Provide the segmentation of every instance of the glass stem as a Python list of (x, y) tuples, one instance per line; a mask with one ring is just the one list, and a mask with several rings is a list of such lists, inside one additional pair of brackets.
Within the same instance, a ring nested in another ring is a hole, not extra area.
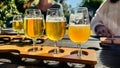
[(2, 32), (2, 27), (0, 25), (0, 35)]
[(18, 30), (17, 32), (17, 36), (19, 36), (20, 35)]
[(36, 50), (35, 48), (36, 40), (36, 39), (33, 39), (33, 52), (37, 51)]
[(57, 45), (57, 41), (54, 41), (54, 47), (57, 49), (54, 50), (54, 54), (58, 54), (59, 52), (59, 47)]
[(78, 48), (79, 48), (78, 53), (77, 55), (80, 56), (82, 56), (82, 51), (81, 44), (77, 44)]

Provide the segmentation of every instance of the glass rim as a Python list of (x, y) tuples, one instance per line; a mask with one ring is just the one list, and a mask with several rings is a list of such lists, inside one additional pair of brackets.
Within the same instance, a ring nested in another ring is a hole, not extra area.
[(39, 9), (33, 8), (29, 8), (25, 10), (25, 12), (26, 14), (28, 10), (28, 12), (32, 10), (34, 11), (39, 10), (40, 14), (42, 14), (41, 10)]
[(86, 7), (78, 7), (76, 8), (72, 8), (75, 9), (84, 9), (88, 10), (88, 8)]

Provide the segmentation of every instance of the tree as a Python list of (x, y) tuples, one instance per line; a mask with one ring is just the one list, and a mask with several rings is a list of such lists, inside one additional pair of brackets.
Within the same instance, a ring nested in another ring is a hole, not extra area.
[(25, 5), (27, 1), (25, 0), (14, 0), (15, 6), (16, 4), (17, 9), (20, 13), (24, 13), (26, 8), (24, 5), (24, 3)]
[(60, 2), (62, 5), (64, 14), (66, 18), (66, 24), (68, 24), (69, 18), (69, 12), (68, 7), (69, 9), (67, 2), (66, 4), (65, 0), (61, 0)]
[(2, 21), (2, 26), (3, 28), (7, 27), (11, 27), (11, 21), (14, 14), (23, 14), (25, 9), (23, 6), (24, 4), (27, 0), (0, 0), (0, 21)]
[(89, 11), (90, 17), (90, 19), (93, 17), (96, 11), (99, 7), (103, 1), (104, 0), (83, 0), (82, 3), (84, 5), (79, 5), (82, 6), (87, 7)]
[[(0, 24), (2, 22), (2, 27), (5, 27), (3, 25), (6, 25), (6, 27), (11, 27), (11, 21), (14, 14), (24, 14), (25, 10), (26, 9), (30, 7), (32, 5), (36, 6), (35, 5), (37, 4), (29, 3), (30, 0), (0, 0)], [(65, 3), (65, 0), (59, 0), (59, 1), (64, 8), (63, 7), (63, 11), (67, 19), (68, 19), (69, 15), (69, 13), (67, 3)], [(34, 2), (38, 1), (38, 2), (41, 0), (33, 0)], [(58, 0), (52, 0), (52, 2), (56, 1)]]
[(0, 4), (1, 2), (2, 4), (0, 7), (0, 19), (2, 22), (2, 26), (4, 29), (7, 25), (8, 27), (10, 23), (10, 19), (11, 21), (12, 19), (13, 14), (18, 14), (20, 12), (18, 12), (14, 3), (14, 0), (0, 0)]

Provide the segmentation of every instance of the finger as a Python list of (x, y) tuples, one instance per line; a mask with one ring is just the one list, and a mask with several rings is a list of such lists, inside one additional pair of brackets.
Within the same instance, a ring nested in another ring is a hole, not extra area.
[(99, 32), (100, 35), (101, 33), (101, 36), (106, 36), (107, 32), (105, 29), (100, 29)]
[(102, 30), (101, 32), (102, 36), (108, 37), (112, 35), (107, 31), (109, 30)]
[(110, 30), (108, 30), (108, 33), (112, 36), (114, 36), (114, 33)]
[(102, 28), (98, 30), (96, 31), (98, 32), (96, 32), (98, 36), (107, 36), (109, 34), (106, 28)]
[(97, 31), (99, 32), (96, 32), (97, 36), (103, 36), (103, 33), (101, 31)]

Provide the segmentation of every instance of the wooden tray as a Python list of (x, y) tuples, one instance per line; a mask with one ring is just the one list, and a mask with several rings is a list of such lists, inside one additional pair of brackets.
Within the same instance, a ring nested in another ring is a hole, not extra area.
[[(16, 35), (0, 35), (0, 39), (1, 38), (7, 37), (11, 39), (10, 40), (14, 39), (15, 38), (20, 38), (25, 39), (26, 38), (25, 35), (18, 35), (20, 36)], [(39, 38), (40, 39), (47, 39), (47, 36), (44, 36), (44, 35)]]
[[(1, 46), (0, 47), (0, 52), (8, 52), (6, 51), (11, 52), (18, 52), (21, 57), (37, 58), (39, 59), (54, 60), (60, 61), (71, 62), (77, 63), (86, 64), (91, 66), (91, 68), (94, 68), (94, 66), (97, 62), (96, 53), (94, 50), (86, 49), (82, 49), (82, 51), (84, 55), (81, 57), (75, 55), (74, 53), (76, 53), (78, 49), (79, 48), (63, 48), (65, 47), (60, 48), (60, 51), (63, 53), (55, 54), (54, 55), (49, 52), (53, 51), (55, 48), (56, 47), (46, 46), (41, 47), (41, 50), (36, 52), (30, 52), (28, 51), (32, 49), (32, 46), (27, 45), (29, 46), (19, 47), (15, 45), (3, 45)], [(40, 46), (35, 46), (35, 48), (40, 48)]]
[[(16, 42), (22, 43), (24, 43), (26, 39), (27, 40), (31, 40), (32, 43), (32, 40), (28, 38), (25, 37), (25, 35), (18, 35), (20, 36), (16, 35), (0, 35), (0, 41), (3, 41), (3, 43), (8, 43), (6, 42), (13, 43), (17, 41), (14, 40), (20, 40), (18, 41)], [(40, 37), (36, 40), (40, 40), (41, 42), (39, 43), (43, 43), (47, 38), (47, 36), (44, 36), (44, 35)]]
[(103, 46), (110, 44), (120, 45), (120, 38), (118, 37), (112, 38), (104, 37), (100, 37), (100, 38), (101, 43), (100, 41), (102, 47)]
[[(95, 66), (96, 63), (97, 65), (97, 61), (96, 52), (94, 50), (88, 49), (82, 49), (83, 56), (80, 56), (82, 57), (76, 55), (77, 51), (78, 53), (78, 48), (71, 48), (61, 47), (60, 49), (60, 53), (56, 54), (53, 54), (50, 52), (54, 51), (54, 50), (56, 47), (41, 45), (43, 46), (34, 46), (35, 49), (39, 49), (39, 50), (35, 52), (33, 52), (29, 51), (33, 49), (33, 46), (29, 45), (27, 45), (19, 46), (10, 44), (10, 45), (5, 44), (1, 44), (0, 47), (0, 52), (15, 52), (20, 53), (18, 54), (22, 57), (35, 58), (46, 60), (52, 60), (61, 61), (68, 62), (77, 63), (89, 65), (91, 68), (94, 68)], [(11, 38), (9, 39), (18, 38), (14, 36), (9, 36)], [(22, 36), (23, 39), (26, 37)], [(4, 37), (8, 37), (8, 36), (4, 36)]]

